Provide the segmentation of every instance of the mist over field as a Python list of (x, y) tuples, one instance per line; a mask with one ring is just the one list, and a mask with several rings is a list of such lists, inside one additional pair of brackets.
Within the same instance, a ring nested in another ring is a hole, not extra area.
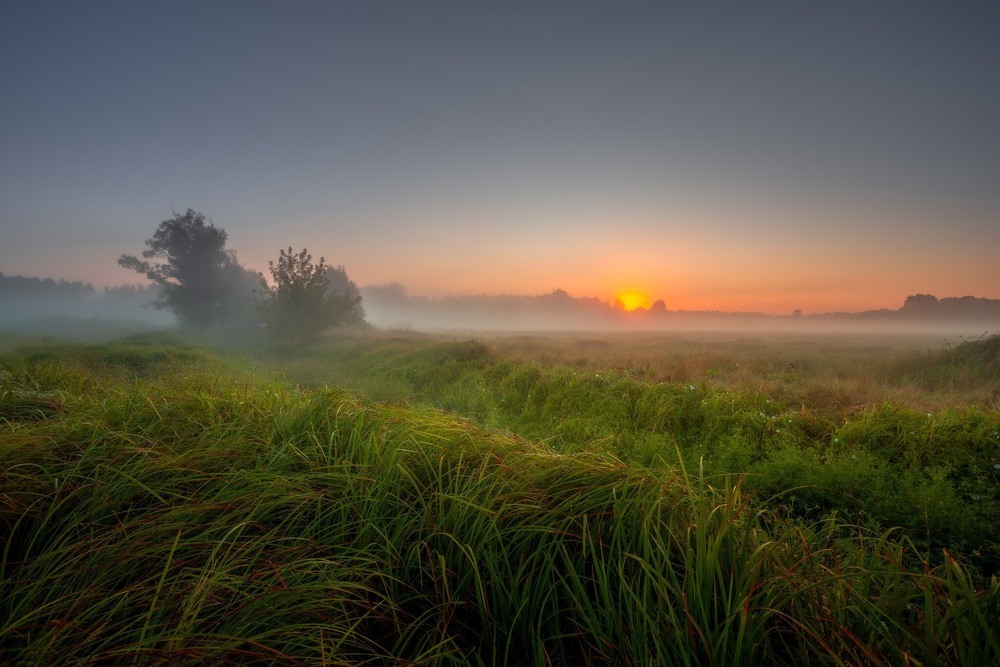
[(421, 330), (522, 331), (715, 331), (862, 332), (897, 332), (977, 335), (1000, 327), (1000, 300), (969, 297), (944, 299), (911, 297), (898, 308), (856, 313), (792, 313), (782, 316), (748, 312), (696, 311), (670, 309), (661, 301), (648, 308), (624, 309), (620, 303), (607, 303), (595, 298), (576, 298), (561, 290), (535, 296), (500, 295), (454, 296), (436, 299), (408, 295), (401, 284), (360, 288), (368, 320), (379, 327)]
[(0, 272), (0, 330), (12, 330), (28, 333), (84, 337), (101, 330), (138, 331), (162, 328), (175, 328), (179, 322), (172, 312), (154, 309), (151, 304), (157, 293), (156, 289), (140, 284), (130, 284), (98, 290), (92, 284), (79, 281), (56, 281), (50, 278), (7, 276)]
[[(606, 331), (658, 331), (755, 332), (931, 334), (954, 338), (976, 336), (1000, 329), (1000, 300), (969, 297), (936, 299), (910, 297), (900, 308), (854, 313), (797, 313), (786, 315), (738, 312), (670, 310), (661, 302), (649, 308), (624, 309), (620, 303), (608, 303), (592, 297), (577, 298), (560, 289), (541, 295), (460, 295), (438, 298), (409, 295), (403, 285), (395, 284), (357, 288), (367, 323), (378, 328), (421, 331), (539, 332)], [(0, 275), (0, 328), (45, 334), (82, 335), (101, 329), (175, 328), (181, 323), (169, 309), (154, 307), (158, 289), (137, 284), (98, 290), (88, 283)]]

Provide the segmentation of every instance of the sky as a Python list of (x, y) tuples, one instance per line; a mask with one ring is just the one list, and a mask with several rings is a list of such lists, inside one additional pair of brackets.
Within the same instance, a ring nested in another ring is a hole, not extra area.
[(610, 300), (628, 290), (666, 301), (667, 308), (806, 313), (898, 308), (909, 293), (1000, 298), (1000, 4), (991, 2), (500, 2), (181, 2), (13, 2), (0, 5), (0, 272), (116, 285), (141, 279), (115, 264), (121, 253), (139, 254), (159, 223), (192, 207), (226, 230), (242, 264), (264, 272), (281, 248), (304, 248), (345, 269), (359, 286), (400, 282), (414, 295), (547, 293), (554, 289)]

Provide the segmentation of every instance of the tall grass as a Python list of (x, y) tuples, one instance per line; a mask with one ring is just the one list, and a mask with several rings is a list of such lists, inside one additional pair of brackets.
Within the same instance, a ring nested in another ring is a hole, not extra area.
[(0, 661), (11, 664), (177, 664), (233, 662), (255, 664), (803, 664), (993, 664), (999, 660), (1000, 584), (976, 584), (960, 562), (910, 568), (912, 545), (890, 533), (874, 533), (830, 518), (817, 522), (796, 521), (748, 496), (741, 476), (717, 476), (667, 460), (658, 468), (635, 468), (601, 451), (561, 455), (542, 443), (475, 426), (438, 410), (367, 404), (340, 390), (307, 390), (248, 374), (190, 347), (134, 344), (37, 352), (5, 360), (7, 389), (60, 397), (60, 404), (44, 414), (6, 413), (0, 419)]
[[(418, 336), (336, 338), (328, 345), (288, 356), (280, 366), (280, 376), (306, 385), (341, 384), (378, 400), (432, 406), (466, 416), (479, 425), (507, 430), (531, 439), (542, 440), (561, 453), (605, 452), (631, 464), (654, 467), (677, 462), (676, 451), (690, 468), (703, 463), (712, 474), (745, 474), (744, 487), (761, 497), (773, 497), (789, 513), (816, 520), (831, 512), (881, 531), (898, 526), (938, 564), (944, 547), (986, 576), (1000, 572), (1000, 413), (986, 404), (952, 405), (948, 386), (933, 410), (883, 400), (860, 408), (849, 404), (807, 404), (755, 387), (743, 390), (705, 380), (696, 383), (657, 382), (623, 371), (521, 361), (485, 343)], [(944, 350), (934, 357), (938, 366), (954, 367), (950, 351)], [(989, 378), (972, 363), (959, 376)], [(906, 379), (905, 365), (881, 372)], [(925, 350), (910, 352), (925, 366), (930, 365)], [(556, 338), (541, 349), (577, 343)], [(819, 394), (820, 378), (808, 380)], [(882, 350), (868, 341), (862, 349)], [(853, 362), (841, 361), (844, 374)], [(602, 350), (596, 338), (587, 345)], [(809, 367), (807, 356), (797, 365)]]

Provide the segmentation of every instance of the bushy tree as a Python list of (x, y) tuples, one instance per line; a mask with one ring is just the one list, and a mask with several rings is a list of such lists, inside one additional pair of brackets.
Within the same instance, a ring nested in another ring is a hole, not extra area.
[(322, 256), (317, 265), (305, 248), (297, 254), (290, 248), (281, 251), (277, 262), (269, 261), (269, 269), (273, 279), (273, 286), (261, 280), (263, 296), (260, 302), (260, 308), (268, 333), (276, 338), (302, 342), (314, 340), (325, 330), (333, 326), (361, 321), (360, 296), (354, 296), (331, 289), (327, 266)]
[(327, 266), (326, 275), (329, 282), (327, 293), (335, 298), (345, 298), (351, 302), (350, 311), (346, 314), (345, 323), (359, 323), (365, 321), (365, 314), (362, 304), (362, 298), (358, 287), (355, 282), (348, 277), (345, 267), (341, 265), (336, 267)]
[[(224, 230), (206, 222), (204, 215), (189, 208), (183, 215), (175, 214), (173, 218), (161, 222), (153, 236), (145, 242), (147, 247), (142, 253), (143, 259), (124, 254), (118, 260), (119, 265), (143, 274), (160, 287), (160, 297), (152, 303), (158, 308), (172, 310), (183, 324), (202, 329), (221, 323), (232, 308), (232, 301), (237, 292), (244, 269), (239, 266), (233, 251), (227, 251), (225, 247), (228, 236)], [(151, 262), (154, 258), (165, 261)]]

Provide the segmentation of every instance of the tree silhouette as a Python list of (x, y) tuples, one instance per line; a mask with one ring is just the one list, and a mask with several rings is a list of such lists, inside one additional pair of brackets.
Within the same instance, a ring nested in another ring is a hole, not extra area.
[(346, 297), (351, 303), (350, 311), (345, 317), (345, 323), (359, 323), (364, 321), (365, 315), (362, 305), (362, 300), (359, 289), (355, 283), (348, 276), (343, 265), (335, 267), (329, 266), (325, 269), (328, 282), (328, 295), (340, 298)]
[[(260, 308), (267, 330), (272, 337), (294, 341), (306, 342), (314, 340), (325, 330), (336, 325), (355, 323), (363, 320), (360, 296), (352, 296), (345, 287), (344, 293), (331, 289), (329, 273), (323, 256), (316, 265), (305, 248), (297, 254), (290, 248), (281, 251), (277, 262), (269, 261), (269, 269), (273, 279), (273, 286), (269, 286), (262, 278), (263, 297), (260, 302)], [(341, 267), (340, 271), (347, 286), (353, 286)]]
[(926, 310), (935, 306), (939, 303), (937, 297), (933, 295), (920, 293), (908, 296), (905, 300), (902, 308), (909, 311), (918, 310)]
[[(147, 247), (142, 253), (142, 261), (135, 256), (123, 254), (118, 260), (119, 265), (142, 274), (161, 287), (160, 298), (152, 302), (158, 309), (171, 309), (183, 324), (203, 329), (219, 323), (225, 318), (241, 274), (234, 253), (225, 249), (228, 234), (223, 230), (205, 222), (205, 216), (189, 208), (183, 215), (175, 213), (173, 218), (162, 221), (152, 237), (145, 242)], [(160, 263), (148, 261), (154, 258), (166, 260)]]

